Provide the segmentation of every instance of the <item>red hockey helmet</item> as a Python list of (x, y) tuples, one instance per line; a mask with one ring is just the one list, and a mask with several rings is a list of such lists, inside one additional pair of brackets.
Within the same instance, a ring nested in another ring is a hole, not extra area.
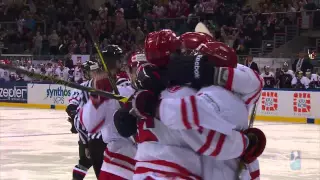
[(131, 69), (135, 67), (137, 67), (141, 65), (142, 64), (147, 62), (146, 55), (142, 52), (135, 52), (131, 54), (128, 59), (127, 66)]
[(199, 52), (203, 54), (208, 56), (208, 60), (213, 61), (216, 66), (221, 67), (230, 67), (235, 68), (237, 65), (237, 57), (236, 53), (233, 48), (231, 48), (225, 44), (220, 42), (207, 42), (209, 43), (201, 44), (199, 47)]
[(182, 47), (183, 48), (187, 50), (194, 50), (199, 47), (200, 44), (210, 42), (214, 42), (215, 40), (214, 38), (209, 35), (205, 33), (197, 32), (188, 32), (186, 33), (185, 33), (180, 36), (180, 40)]
[(145, 53), (147, 61), (157, 66), (161, 67), (167, 65), (169, 58), (170, 53), (175, 52), (176, 50), (180, 45), (179, 41), (176, 35), (173, 31), (167, 29), (155, 32), (153, 32), (148, 34), (145, 40)]

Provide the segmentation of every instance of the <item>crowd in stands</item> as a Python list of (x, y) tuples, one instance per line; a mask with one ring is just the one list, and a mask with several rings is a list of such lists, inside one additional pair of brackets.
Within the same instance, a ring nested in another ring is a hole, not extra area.
[[(92, 45), (91, 39), (87, 32), (83, 21), (85, 16), (88, 17), (90, 22), (93, 27), (95, 36), (97, 36), (102, 47), (109, 43), (117, 44), (127, 51), (143, 40), (145, 35), (149, 32), (165, 28), (173, 29), (178, 35), (188, 31), (193, 31), (195, 26), (199, 21), (203, 21), (210, 29), (218, 41), (221, 41), (235, 48), (239, 54), (248, 54), (249, 48), (260, 47), (262, 40), (272, 39), (274, 34), (278, 32), (284, 32), (285, 25), (297, 23), (297, 19), (301, 14), (296, 12), (308, 10), (316, 10), (317, 7), (313, 0), (290, 0), (284, 1), (264, 0), (260, 0), (254, 8), (246, 4), (245, 0), (202, 0), (198, 1), (190, 0), (108, 0), (97, 10), (91, 9), (89, 14), (85, 14), (78, 1), (72, 0), (53, 0), (49, 1), (35, 0), (30, 0), (26, 1), (20, 0), (24, 3), (1, 3), (0, 14), (1, 29), (0, 30), (1, 38), (5, 48), (2, 50), (6, 53), (32, 53), (38, 55), (42, 54), (61, 55), (76, 53), (83, 54), (94, 53), (94, 49)], [(277, 14), (277, 12), (288, 12), (285, 14)]]
[[(284, 1), (266, 0), (260, 0), (254, 8), (243, 0), (203, 0), (197, 1), (189, 0), (107, 0), (97, 9), (92, 9), (86, 14), (79, 2), (74, 0), (53, 0), (49, 1), (35, 0), (23, 0), (12, 3), (0, 4), (0, 40), (3, 44), (2, 53), (15, 54), (22, 53), (38, 55), (60, 55), (65, 56), (64, 60), (68, 60), (72, 54), (96, 54), (91, 38), (86, 29), (84, 20), (87, 16), (102, 49), (109, 44), (117, 44), (127, 52), (141, 43), (149, 32), (166, 28), (172, 29), (179, 35), (189, 31), (193, 31), (196, 24), (200, 21), (204, 22), (218, 41), (224, 42), (235, 49), (238, 54), (248, 54), (250, 48), (261, 47), (262, 40), (272, 39), (275, 33), (284, 33), (286, 25), (295, 24), (303, 11), (314, 10), (318, 9), (317, 5), (311, 0), (288, 0)], [(40, 72), (44, 70), (50, 73), (54, 67), (51, 63), (46, 63), (50, 65), (38, 65), (32, 68)], [(68, 72), (69, 76), (74, 76), (74, 72)]]

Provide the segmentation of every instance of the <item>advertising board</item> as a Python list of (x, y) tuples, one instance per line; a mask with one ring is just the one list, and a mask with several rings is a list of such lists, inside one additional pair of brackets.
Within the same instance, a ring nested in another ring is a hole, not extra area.
[(27, 93), (27, 83), (23, 82), (2, 82), (0, 86), (0, 102), (20, 103), (27, 103), (28, 98)]
[(67, 87), (62, 85), (52, 84), (28, 84), (28, 103), (31, 104), (40, 104), (59, 105), (67, 105), (70, 97), (71, 95), (72, 88)]
[(90, 60), (90, 55), (85, 55), (77, 54), (73, 54), (71, 57), (72, 60), (74, 65), (75, 65), (79, 62), (83, 63), (89, 60)]
[(257, 114), (259, 116), (270, 116), (289, 117), (293, 117), (297, 118), (301, 117), (306, 118), (320, 118), (320, 91), (287, 91), (275, 90), (277, 91), (269, 90), (264, 90), (262, 93), (258, 103)]

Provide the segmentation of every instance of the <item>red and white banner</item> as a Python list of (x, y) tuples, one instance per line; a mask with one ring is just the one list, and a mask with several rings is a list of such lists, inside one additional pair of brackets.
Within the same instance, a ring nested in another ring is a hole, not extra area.
[(320, 91), (282, 91), (264, 90), (259, 100), (256, 113), (260, 116), (270, 116), (291, 117), (317, 118), (320, 118)]

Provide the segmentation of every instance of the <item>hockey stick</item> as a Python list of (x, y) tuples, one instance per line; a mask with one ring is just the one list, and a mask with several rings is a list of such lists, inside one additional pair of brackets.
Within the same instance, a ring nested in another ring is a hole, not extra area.
[(119, 95), (119, 92), (115, 82), (111, 75), (111, 74), (101, 52), (98, 42), (96, 38), (96, 37), (93, 32), (94, 32), (92, 27), (89, 21), (88, 15), (89, 13), (88, 5), (86, 4), (86, 0), (80, 0), (81, 5), (83, 9), (84, 15), (85, 26), (87, 30), (95, 48), (98, 54), (104, 69), (106, 72), (108, 76), (108, 78), (113, 90), (114, 90), (115, 94)]
[(258, 103), (257, 101), (254, 105), (252, 111), (251, 109), (251, 114), (249, 122), (249, 128), (252, 128), (253, 126), (254, 121), (255, 119), (256, 111), (257, 103)]
[(117, 100), (124, 103), (128, 102), (128, 98), (115, 94), (104, 91), (98, 90), (93, 88), (82, 86), (79, 84), (74, 83), (62, 80), (56, 78), (27, 71), (28, 70), (21, 69), (17, 67), (12, 66), (3, 64), (0, 64), (0, 68), (14, 71), (28, 76), (32, 78), (50, 81), (54, 83), (66, 86), (77, 89), (85, 91), (98, 95), (103, 96), (108, 98)]

